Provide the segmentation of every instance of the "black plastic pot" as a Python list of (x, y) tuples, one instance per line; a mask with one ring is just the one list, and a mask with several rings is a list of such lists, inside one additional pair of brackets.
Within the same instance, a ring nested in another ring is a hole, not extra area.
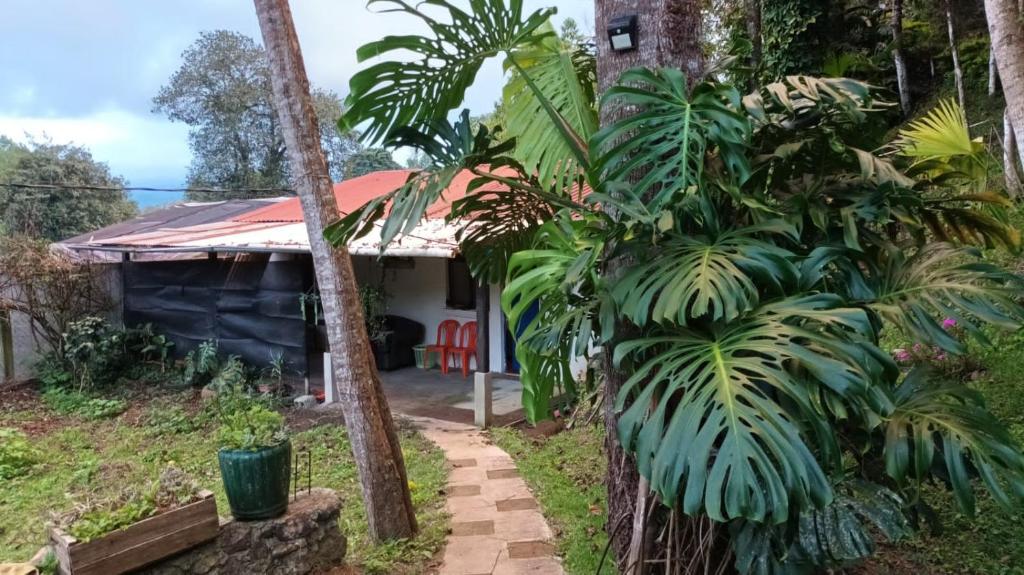
[(221, 449), (218, 454), (222, 478), (232, 515), (238, 520), (252, 520), (269, 519), (283, 514), (287, 509), (291, 475), (291, 445), (289, 440), (279, 445), (254, 451)]

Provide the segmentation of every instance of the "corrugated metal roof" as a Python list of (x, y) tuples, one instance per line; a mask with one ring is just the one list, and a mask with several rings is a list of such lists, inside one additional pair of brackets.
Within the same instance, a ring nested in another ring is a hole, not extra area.
[[(389, 193), (405, 184), (415, 170), (406, 169), (375, 172), (334, 184), (333, 190), (341, 213), (348, 214), (374, 199)], [(292, 198), (285, 201), (234, 217), (234, 221), (255, 222), (303, 222), (301, 205), (298, 198)], [(471, 181), (477, 177), (471, 171), (465, 170), (457, 175), (441, 197), (427, 208), (426, 215), (427, 219), (443, 218), (450, 212), (450, 203), (464, 197)], [(500, 185), (492, 183), (484, 186), (479, 190), (492, 190), (503, 189)], [(515, 174), (511, 169), (505, 168), (494, 172), (498, 174), (511, 175)]]

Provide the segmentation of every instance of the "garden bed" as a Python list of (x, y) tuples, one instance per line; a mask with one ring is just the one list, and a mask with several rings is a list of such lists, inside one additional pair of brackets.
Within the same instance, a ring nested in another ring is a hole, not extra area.
[(200, 500), (175, 509), (168, 510), (91, 541), (79, 541), (55, 526), (50, 531), (50, 541), (62, 572), (72, 575), (113, 575), (125, 573), (165, 558), (217, 537), (219, 520), (213, 492), (205, 491), (200, 494)]
[[(91, 419), (71, 413), (59, 413), (44, 402), (40, 394), (32, 388), (0, 391), (0, 427), (24, 432), (27, 443), (36, 453), (35, 463), (21, 476), (0, 482), (0, 563), (27, 560), (48, 540), (46, 525), (52, 513), (66, 510), (70, 497), (112, 497), (125, 485), (147, 486), (169, 463), (179, 467), (212, 492), (221, 515), (228, 511), (217, 462), (216, 424), (195, 392), (168, 392), (151, 382), (122, 388), (108, 399), (124, 400), (127, 406), (123, 413), (107, 419)], [(312, 452), (312, 485), (336, 490), (342, 501), (339, 524), (351, 547), (347, 560), (363, 573), (422, 573), (433, 560), (434, 555), (443, 545), (447, 524), (442, 492), (447, 478), (443, 453), (409, 426), (401, 425), (399, 431), (421, 532), (417, 540), (376, 546), (370, 543), (358, 478), (346, 432), (336, 411), (325, 417), (310, 418), (308, 412), (286, 409), (282, 412), (290, 422), (301, 422), (292, 439), (295, 449)]]

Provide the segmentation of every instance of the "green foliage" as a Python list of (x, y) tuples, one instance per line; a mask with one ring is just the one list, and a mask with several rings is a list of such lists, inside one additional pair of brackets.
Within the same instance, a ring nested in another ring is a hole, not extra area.
[(401, 169), (401, 166), (394, 160), (390, 151), (380, 148), (366, 148), (355, 152), (351, 154), (345, 159), (343, 172), (342, 175), (343, 179), (351, 179), (377, 171)]
[(128, 406), (126, 401), (122, 400), (94, 397), (82, 391), (58, 388), (51, 388), (44, 391), (42, 397), (50, 408), (61, 414), (68, 415), (76, 415), (89, 420), (107, 419), (118, 416), (126, 410)]
[(371, 341), (382, 343), (388, 334), (386, 327), (386, 316), (388, 308), (387, 294), (382, 287), (360, 286), (359, 293), (368, 335)]
[[(269, 66), (264, 48), (248, 36), (235, 32), (219, 30), (203, 33), (182, 55), (182, 64), (153, 99), (154, 111), (166, 114), (169, 120), (189, 125), (189, 144), (193, 154), (189, 177), (190, 187), (218, 187), (236, 191), (216, 194), (192, 191), (188, 193), (190, 199), (214, 201), (238, 197), (281, 196), (280, 192), (253, 193), (245, 188), (288, 188), (289, 172), (281, 128), (274, 118)], [(331, 175), (334, 180), (342, 180), (346, 158), (359, 148), (351, 131), (337, 131), (336, 123), (343, 113), (337, 94), (313, 88), (314, 107), (319, 123), (321, 147), (325, 150)]]
[[(730, 86), (707, 81), (689, 88), (680, 70), (628, 70), (601, 103), (629, 111), (586, 141), (524, 66), (514, 70), (552, 124), (531, 142), (500, 141), (498, 128), (470, 127), (467, 112), (454, 127), (437, 118), (459, 103), (483, 58), (534, 46), (545, 37), (537, 13), (523, 20), (518, 3), (480, 2), (472, 4), (476, 19), (453, 13), (453, 24), (440, 24), (400, 1), (396, 5), (426, 20), (434, 36), (387, 38), (362, 48), (363, 57), (409, 47), (423, 59), (413, 67), (397, 61), (378, 62), (353, 81), (354, 120), (372, 120), (367, 133), (392, 145), (414, 142), (434, 160), (430, 171), (334, 225), (328, 237), (345, 242), (384, 217), (384, 244), (413, 229), (453, 176), (466, 169), (507, 192), (501, 203), (544, 203), (553, 216), (518, 228), (533, 241), (523, 250), (504, 240), (501, 250), (466, 251), (468, 257), (510, 253), (502, 306), (516, 332), (526, 411), (532, 419), (547, 417), (555, 389), (574, 390), (568, 360), (602, 349), (628, 377), (615, 399), (620, 437), (661, 502), (686, 514), (738, 525), (749, 524), (752, 535), (732, 540), (743, 570), (784, 573), (844, 563), (869, 554), (871, 529), (901, 538), (916, 490), (897, 473), (883, 474), (885, 460), (903, 448), (886, 442), (884, 429), (908, 416), (900, 408), (919, 399), (936, 408), (928, 420), (957, 420), (955, 432), (926, 427), (941, 439), (949, 473), (978, 474), (996, 499), (1009, 499), (997, 489), (1002, 481), (1016, 482), (1018, 448), (978, 404), (965, 413), (952, 402), (927, 400), (927, 393), (906, 383), (896, 363), (877, 346), (886, 323), (904, 322), (917, 337), (960, 351), (936, 322), (950, 316), (976, 334), (986, 324), (1019, 329), (1024, 315), (1013, 294), (1018, 278), (984, 261), (972, 246), (1013, 245), (1018, 233), (1006, 223), (1005, 199), (984, 189), (984, 181), (963, 166), (976, 158), (974, 145), (949, 155), (925, 154), (930, 145), (943, 141), (914, 128), (895, 146), (883, 138), (890, 104), (879, 99), (874, 88), (858, 81), (790, 75), (743, 98)], [(575, 182), (552, 191), (533, 178), (534, 168), (515, 161), (515, 149), (558, 133), (566, 146), (563, 161), (579, 161), (592, 194), (583, 202), (574, 201)], [(839, 17), (824, 2), (766, 3), (766, 53), (776, 41), (793, 48), (818, 14), (831, 23), (857, 19), (867, 4)], [(765, 62), (767, 74), (781, 76), (824, 54), (812, 41)], [(491, 223), (499, 210), (473, 198), (481, 211), (453, 209), (450, 218)], [(475, 274), (488, 279), (497, 265), (470, 261)], [(485, 38), (481, 24), (499, 22), (495, 38)], [(432, 56), (451, 65), (424, 69)], [(505, 239), (497, 234), (473, 236), (475, 241)]]
[(0, 480), (9, 481), (27, 473), (31, 467), (39, 461), (40, 454), (29, 442), (24, 433), (18, 430), (4, 427), (0, 427)]
[(107, 321), (98, 317), (88, 316), (69, 323), (66, 333), (62, 335), (59, 352), (48, 354), (36, 367), (44, 387), (72, 386), (80, 390), (93, 389), (109, 386), (123, 378), (139, 375), (143, 362), (155, 362), (163, 372), (173, 345), (164, 335), (157, 334), (149, 324), (132, 329), (124, 330), (112, 327)]
[(68, 529), (69, 534), (82, 542), (88, 542), (131, 525), (156, 514), (156, 508), (150, 501), (140, 498), (121, 502), (108, 508), (94, 509), (86, 512), (73, 522)]
[(196, 349), (188, 351), (185, 358), (182, 379), (185, 384), (193, 386), (203, 386), (210, 382), (216, 374), (219, 367), (219, 362), (217, 354), (217, 343), (214, 339), (202, 342)]
[(812, 25), (823, 15), (822, 4), (819, 0), (763, 0), (761, 4), (761, 28), (763, 57), (761, 77), (770, 82), (792, 74), (817, 72), (822, 53)]
[[(566, 572), (570, 575), (595, 575), (607, 540), (606, 523), (606, 490), (603, 485), (607, 462), (603, 447), (603, 428), (590, 426), (585, 426), (561, 432), (549, 438), (535, 439), (513, 428), (496, 427), (490, 431), (492, 439), (516, 461), (517, 468), (536, 497), (546, 519), (557, 534), (556, 544)], [(601, 575), (614, 573), (610, 562), (606, 560)]]
[(153, 401), (150, 406), (144, 420), (147, 431), (151, 436), (159, 438), (171, 435), (181, 435), (191, 433), (204, 426), (207, 418), (202, 415), (192, 415), (180, 406), (173, 403), (161, 401)]
[(279, 414), (259, 405), (255, 405), (247, 409), (223, 414), (220, 427), (217, 436), (221, 449), (253, 451), (278, 445), (287, 439), (287, 435), (284, 425), (284, 418)]
[(536, 33), (554, 10), (539, 10), (524, 17), (522, 0), (511, 0), (508, 7), (503, 0), (471, 0), (469, 13), (444, 0), (437, 0), (431, 3), (448, 13), (447, 23), (427, 16), (403, 0), (372, 0), (370, 6), (380, 5), (421, 19), (435, 35), (428, 39), (417, 36), (388, 36), (357, 49), (357, 59), (362, 62), (401, 50), (411, 50), (417, 58), (400, 62), (384, 60), (356, 73), (350, 81), (349, 108), (341, 120), (342, 128), (351, 129), (367, 120), (374, 120), (362, 136), (372, 142), (389, 139), (397, 129), (406, 126), (425, 125), (443, 119), (463, 101), (465, 92), (486, 59), (540, 39)]
[[(20, 234), (49, 241), (59, 241), (104, 227), (131, 218), (139, 210), (124, 192), (116, 189), (126, 185), (123, 178), (112, 175), (107, 164), (95, 160), (86, 148), (70, 144), (34, 143), (24, 146), (8, 142), (6, 146), (0, 148), (0, 163), (8, 164), (0, 174), (0, 181), (41, 184), (65, 184), (73, 187), (56, 190), (28, 190), (0, 187), (0, 231), (6, 234)], [(75, 185), (113, 187), (114, 191), (99, 191), (76, 188)]]

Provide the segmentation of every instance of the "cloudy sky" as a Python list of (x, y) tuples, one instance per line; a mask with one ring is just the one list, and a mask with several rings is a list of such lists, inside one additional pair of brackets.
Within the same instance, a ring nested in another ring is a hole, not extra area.
[[(97, 159), (108, 163), (114, 173), (125, 176), (133, 186), (178, 187), (184, 185), (190, 154), (187, 145), (187, 129), (151, 112), (151, 99), (180, 64), (180, 55), (202, 30), (231, 29), (259, 39), (260, 34), (251, 0), (4, 0), (4, 16), (0, 21), (0, 133), (19, 141), (48, 138), (56, 143), (72, 142), (88, 147)], [(363, 0), (290, 0), (311, 82), (346, 96), (349, 77), (358, 69), (354, 54), (357, 47), (388, 33), (409, 33), (422, 29), (405, 15), (372, 13)], [(557, 5), (556, 25), (566, 17), (574, 17), (586, 33), (593, 31), (593, 0), (523, 0), (528, 10)], [(467, 98), (466, 106), (478, 113), (489, 111), (500, 96), (500, 65), (493, 61)], [(151, 194), (137, 198), (147, 204), (166, 197)]]

